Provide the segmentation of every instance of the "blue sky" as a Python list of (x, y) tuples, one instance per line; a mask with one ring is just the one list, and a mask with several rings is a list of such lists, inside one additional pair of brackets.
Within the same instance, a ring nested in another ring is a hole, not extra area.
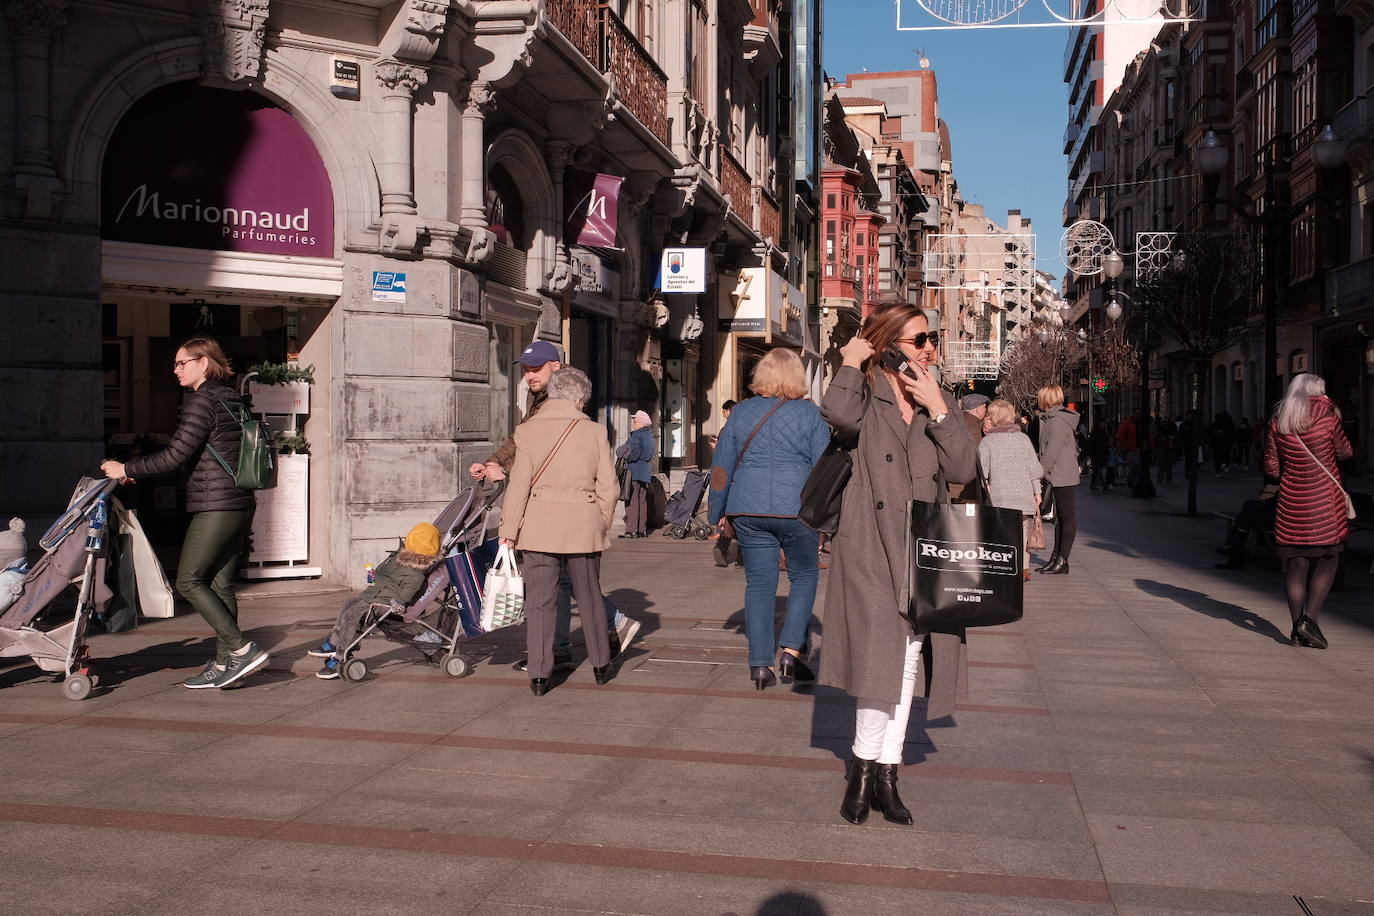
[[(938, 77), (940, 114), (950, 126), (955, 174), (965, 199), (985, 206), (989, 215), (1001, 223), (1008, 209), (1019, 209), (1033, 220), (1039, 267), (1059, 277), (1065, 270), (1058, 257), (1063, 203), (1067, 193), (1066, 166), (1061, 143), (1067, 117), (1066, 85), (1062, 81), (1062, 60), (1069, 28), (1000, 29), (979, 31), (897, 32), (895, 6), (891, 0), (825, 0), (822, 60), (827, 73), (838, 80), (853, 72), (917, 69), (918, 49), (923, 49)], [(912, 0), (904, 0), (903, 26), (939, 24)]]

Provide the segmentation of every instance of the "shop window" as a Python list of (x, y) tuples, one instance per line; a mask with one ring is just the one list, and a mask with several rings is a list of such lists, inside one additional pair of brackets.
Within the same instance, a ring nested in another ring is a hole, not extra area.
[(488, 176), (486, 197), (487, 221), (498, 242), (522, 251), (529, 250), (529, 240), (525, 233), (523, 203), (516, 182), (504, 166), (498, 164), (491, 169)]

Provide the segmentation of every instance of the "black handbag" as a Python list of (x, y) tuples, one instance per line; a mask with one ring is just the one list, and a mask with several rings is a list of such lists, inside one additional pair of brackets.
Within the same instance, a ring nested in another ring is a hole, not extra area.
[(1024, 589), (1023, 520), (1021, 511), (974, 504), (928, 503), (914, 500), (910, 505), (909, 525), (911, 549), (908, 566), (909, 605), (907, 617), (919, 633), (958, 633), (968, 628), (1004, 625), (1022, 618)]
[(1047, 480), (1042, 480), (1041, 500), (1039, 508), (1040, 516), (1042, 522), (1053, 522), (1056, 514), (1056, 504), (1054, 496), (1054, 489), (1051, 483)]
[(805, 525), (822, 534), (832, 537), (837, 533), (844, 491), (852, 476), (852, 453), (858, 441), (844, 440), (833, 433), (831, 443), (812, 469), (801, 491), (801, 504), (797, 518)]

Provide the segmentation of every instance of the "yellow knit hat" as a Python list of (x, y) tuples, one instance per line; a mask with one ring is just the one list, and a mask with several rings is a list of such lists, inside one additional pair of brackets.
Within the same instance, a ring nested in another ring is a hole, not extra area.
[(405, 541), (405, 549), (418, 554), (431, 556), (439, 553), (440, 537), (438, 530), (432, 523), (421, 523), (414, 526), (407, 535)]

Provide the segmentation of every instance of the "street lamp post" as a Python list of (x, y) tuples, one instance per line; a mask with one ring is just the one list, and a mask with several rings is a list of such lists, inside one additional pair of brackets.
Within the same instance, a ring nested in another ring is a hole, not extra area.
[[(1219, 196), (1220, 179), (1229, 161), (1229, 150), (1210, 128), (1195, 152), (1197, 166), (1202, 175), (1210, 203), (1224, 203), (1245, 222), (1261, 227), (1264, 250), (1261, 290), (1264, 334), (1264, 410), (1267, 418), (1281, 396), (1281, 385), (1277, 370), (1277, 325), (1286, 290), (1279, 282), (1280, 263), (1287, 260), (1287, 235), (1293, 217), (1310, 203), (1312, 198), (1293, 204), (1280, 200), (1277, 186), (1277, 167), (1271, 150), (1265, 150), (1263, 165), (1265, 185), (1262, 199), (1263, 209), (1257, 214), (1240, 202)], [(1312, 157), (1319, 170), (1329, 171), (1343, 166), (1346, 156), (1346, 145), (1328, 124), (1318, 135), (1312, 145)]]
[[(1139, 409), (1140, 418), (1136, 429), (1138, 451), (1137, 478), (1132, 491), (1132, 497), (1145, 498), (1155, 497), (1156, 493), (1151, 477), (1152, 450), (1148, 447), (1151, 428), (1151, 415), (1149, 393), (1148, 337), (1149, 333), (1148, 316), (1142, 312), (1140, 346)], [(1104, 310), (1108, 319), (1114, 322), (1119, 320), (1123, 313), (1123, 308), (1118, 300), (1118, 296), (1131, 299), (1116, 286), (1125, 269), (1124, 260), (1118, 252), (1112, 250), (1103, 258), (1103, 272), (1110, 285), (1110, 299)]]

